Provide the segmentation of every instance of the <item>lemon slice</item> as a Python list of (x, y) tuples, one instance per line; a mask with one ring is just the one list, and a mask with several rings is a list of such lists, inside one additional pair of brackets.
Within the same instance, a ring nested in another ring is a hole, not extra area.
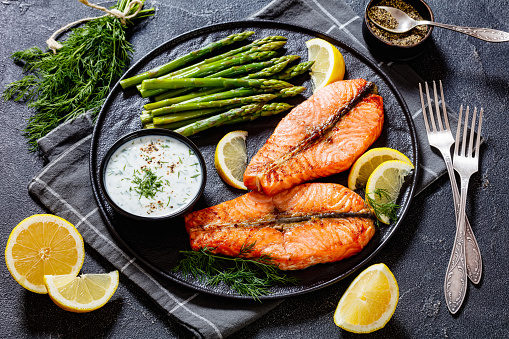
[(411, 161), (403, 153), (391, 148), (384, 147), (380, 148), (375, 148), (368, 151), (358, 158), (351, 168), (348, 178), (348, 187), (352, 190), (365, 187), (368, 179), (371, 174), (375, 169), (379, 165), (383, 162), (391, 160), (399, 160), (411, 164)]
[(89, 312), (97, 309), (105, 305), (115, 292), (119, 282), (119, 275), (117, 270), (106, 274), (83, 274), (77, 277), (76, 275), (45, 275), (44, 280), (49, 295), (55, 304), (65, 310), (77, 313)]
[(243, 131), (232, 131), (224, 136), (219, 142), (216, 148), (215, 155), (215, 167), (220, 177), (228, 184), (235, 188), (247, 190), (247, 188), (243, 182), (243, 177), (247, 164), (247, 156), (246, 139), (249, 132)]
[(68, 274), (76, 276), (79, 272), (83, 263), (85, 254), (83, 239), (74, 226), (67, 221), (54, 215), (46, 214), (37, 214), (23, 220), (13, 229), (8, 239), (5, 251), (5, 258), (7, 267), (13, 277), (20, 285), (29, 290), (37, 293), (46, 294), (47, 290), (44, 283), (44, 275), (51, 274), (59, 275)]
[(415, 167), (410, 163), (398, 160), (392, 160), (381, 163), (371, 174), (366, 185), (366, 193), (367, 201), (375, 211), (377, 218), (385, 224), (389, 224), (391, 220), (391, 216), (380, 207), (389, 204), (394, 204), (396, 201), (404, 181), (404, 177)]
[(343, 79), (345, 72), (345, 63), (342, 55), (336, 47), (323, 39), (318, 38), (314, 38), (305, 42), (308, 52), (308, 59), (314, 61), (314, 64), (312, 65), (310, 74), (313, 86), (313, 92), (315, 92), (327, 85), (333, 82)]
[(394, 276), (387, 266), (381, 263), (370, 266), (358, 275), (353, 281), (340, 299), (334, 315), (334, 321), (336, 325), (350, 332), (359, 333), (368, 333), (373, 332), (385, 326), (394, 313), (398, 302), (399, 294), (399, 290), (397, 282)]

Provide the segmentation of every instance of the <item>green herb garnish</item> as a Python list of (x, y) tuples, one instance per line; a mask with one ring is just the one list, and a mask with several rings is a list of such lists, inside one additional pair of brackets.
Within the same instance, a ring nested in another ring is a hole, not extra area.
[[(383, 202), (378, 202), (368, 194), (364, 194), (369, 205), (373, 208), (374, 212), (378, 217), (382, 215), (388, 217), (391, 222), (397, 221), (397, 211), (400, 207), (399, 205), (393, 202), (391, 196), (386, 189), (376, 189), (373, 193), (375, 197), (377, 197), (379, 201)], [(379, 220), (377, 220), (377, 224), (379, 227)]]
[[(7, 85), (3, 92), (3, 100), (27, 101), (28, 106), (35, 109), (35, 115), (30, 118), (24, 131), (32, 151), (37, 149), (36, 141), (64, 121), (73, 119), (85, 112), (90, 111), (94, 116), (98, 113), (111, 87), (123, 73), (128, 65), (133, 50), (126, 37), (126, 28), (117, 17), (110, 16), (102, 16), (89, 21), (82, 26), (73, 29), (56, 54), (51, 51), (44, 51), (37, 47), (33, 47), (26, 50), (13, 53), (11, 57), (17, 63), (23, 63), (23, 71), (32, 73), (19, 80)], [(115, 8), (123, 13), (129, 1), (125, 0), (118, 0)], [(154, 14), (152, 9), (146, 9), (139, 12), (135, 19), (143, 18)], [(136, 3), (127, 14), (133, 14), (140, 5)]]
[(153, 199), (156, 193), (163, 190), (163, 181), (160, 179), (163, 177), (157, 177), (157, 175), (153, 173), (151, 169), (147, 168), (142, 169), (143, 175), (142, 177), (138, 176), (137, 171), (135, 173), (131, 182), (137, 186), (134, 188), (135, 192), (139, 194), (141, 199), (142, 196), (148, 199)]
[(298, 283), (298, 279), (294, 277), (289, 276), (278, 269), (278, 265), (274, 261), (272, 257), (268, 255), (264, 255), (258, 258), (245, 259), (242, 256), (252, 251), (256, 243), (254, 242), (248, 245), (243, 245), (237, 257), (228, 257), (217, 255), (212, 253), (215, 248), (211, 247), (203, 247), (196, 251), (179, 251), (185, 256), (174, 269), (174, 271), (180, 270), (184, 276), (192, 276), (200, 281), (212, 286), (216, 286), (220, 283), (223, 282), (239, 294), (250, 296), (259, 301), (260, 296), (271, 294), (269, 288), (275, 284), (294, 285)]

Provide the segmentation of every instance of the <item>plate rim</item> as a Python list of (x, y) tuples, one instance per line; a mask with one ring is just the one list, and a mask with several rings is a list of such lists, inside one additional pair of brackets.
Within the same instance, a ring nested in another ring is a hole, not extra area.
[(197, 28), (186, 32), (167, 40), (151, 50), (129, 67), (110, 90), (97, 116), (92, 134), (89, 156), (89, 173), (94, 197), (98, 205), (101, 217), (112, 237), (123, 250), (140, 262), (142, 266), (162, 277), (197, 291), (212, 295), (228, 298), (253, 300), (251, 296), (241, 295), (236, 293), (228, 294), (198, 286), (167, 273), (156, 267), (135, 251), (125, 242), (115, 229), (108, 217), (102, 199), (100, 198), (98, 180), (94, 166), (97, 156), (93, 150), (98, 143), (99, 123), (105, 117), (105, 109), (113, 94), (119, 90), (121, 80), (130, 76), (155, 53), (159, 53), (169, 44), (175, 44), (187, 38), (192, 38), (209, 31), (216, 31), (224, 29), (244, 28), (258, 26), (265, 28), (280, 28), (315, 36), (329, 41), (345, 49), (373, 69), (385, 82), (390, 88), (402, 109), (410, 129), (411, 147), (415, 155), (413, 176), (411, 182), (406, 204), (400, 211), (400, 216), (398, 220), (386, 234), (385, 238), (376, 249), (361, 261), (333, 279), (312, 286), (304, 290), (294, 291), (281, 295), (268, 294), (259, 297), (260, 300), (271, 300), (304, 294), (329, 286), (347, 277), (364, 266), (385, 247), (401, 224), (408, 212), (415, 194), (420, 171), (420, 154), (417, 142), (417, 132), (407, 104), (400, 92), (386, 73), (372, 60), (355, 48), (348, 44), (319, 30), (299, 25), (267, 20), (238, 20), (218, 23)]

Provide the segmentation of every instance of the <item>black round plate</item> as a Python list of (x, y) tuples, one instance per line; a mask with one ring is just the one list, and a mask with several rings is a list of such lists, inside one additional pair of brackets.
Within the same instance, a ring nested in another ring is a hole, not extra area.
[[(326, 40), (338, 47), (344, 57), (347, 71), (344, 79), (363, 78), (375, 83), (384, 100), (385, 122), (382, 134), (372, 147), (386, 146), (397, 149), (408, 156), (416, 168), (403, 189), (399, 202), (401, 206), (396, 223), (378, 228), (373, 238), (359, 254), (336, 263), (316, 265), (303, 270), (287, 272), (301, 281), (297, 286), (275, 286), (270, 289), (272, 293), (259, 299), (272, 299), (305, 293), (327, 286), (344, 278), (361, 267), (380, 251), (404, 220), (414, 194), (419, 164), (415, 127), (405, 102), (386, 74), (374, 63), (357, 51), (341, 42), (322, 33), (294, 25), (263, 21), (240, 21), (213, 25), (192, 31), (166, 42), (149, 53), (128, 70), (123, 79), (145, 71), (230, 34), (247, 30), (256, 31), (252, 39), (272, 35), (282, 35), (288, 37), (285, 54), (296, 54), (307, 60), (305, 41), (318, 37)], [(141, 128), (139, 117), (142, 107), (148, 101), (139, 96), (135, 89), (123, 90), (118, 82), (111, 91), (98, 116), (93, 134), (90, 156), (90, 169), (92, 186), (103, 217), (115, 241), (127, 251), (132, 253), (137, 260), (156, 273), (178, 283), (200, 291), (220, 296), (247, 299), (252, 297), (240, 295), (225, 285), (210, 286), (173, 270), (181, 257), (179, 251), (190, 249), (189, 242), (184, 226), (183, 217), (164, 222), (146, 223), (124, 217), (110, 208), (99, 187), (100, 163), (110, 146), (122, 135)], [(248, 123), (211, 129), (191, 138), (200, 149), (205, 159), (207, 168), (207, 183), (203, 194), (193, 209), (205, 208), (239, 196), (245, 192), (231, 188), (220, 179), (214, 167), (214, 155), (216, 143), (228, 132), (234, 130), (246, 130), (249, 134), (247, 142), (249, 158), (253, 156), (271, 134), (282, 116), (275, 116), (258, 119)], [(301, 96), (288, 101), (296, 105), (311, 95), (309, 76), (303, 75), (292, 80), (293, 84), (306, 86), (308, 90)], [(342, 173), (320, 180), (324, 182), (336, 182), (346, 185), (347, 173)]]

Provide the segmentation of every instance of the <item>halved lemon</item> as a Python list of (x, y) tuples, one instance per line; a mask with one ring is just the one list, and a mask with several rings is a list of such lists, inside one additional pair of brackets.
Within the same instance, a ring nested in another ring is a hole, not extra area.
[(308, 52), (308, 60), (314, 61), (314, 64), (312, 65), (310, 74), (313, 86), (313, 93), (320, 89), (333, 82), (343, 79), (345, 72), (345, 63), (342, 55), (336, 47), (323, 39), (318, 38), (314, 38), (305, 42)]
[(119, 280), (119, 276), (118, 271), (114, 271), (104, 274), (83, 274), (79, 276), (73, 275), (44, 275), (44, 281), (49, 295), (55, 304), (65, 310), (77, 313), (89, 312), (97, 309), (103, 306), (108, 302), (115, 292), (118, 286)]
[(398, 197), (406, 175), (415, 167), (410, 163), (398, 160), (392, 160), (381, 163), (371, 174), (366, 185), (366, 191), (367, 201), (375, 211), (377, 218), (385, 224), (389, 224), (391, 222), (391, 218), (388, 214), (381, 212), (380, 206), (386, 206), (395, 203)]
[(402, 153), (394, 149), (385, 147), (374, 148), (366, 152), (360, 157), (356, 161), (351, 168), (348, 178), (348, 187), (352, 190), (365, 187), (369, 177), (374, 170), (383, 162), (391, 160), (399, 160), (411, 164), (411, 161)]
[(219, 142), (216, 147), (215, 156), (215, 167), (220, 177), (228, 184), (236, 188), (247, 190), (247, 188), (243, 182), (243, 177), (247, 164), (247, 154), (246, 139), (249, 132), (243, 131), (232, 131), (224, 136)]
[(353, 281), (342, 296), (339, 302), (334, 315), (334, 321), (336, 325), (350, 332), (359, 333), (370, 333), (384, 327), (386, 323), (390, 320), (395, 311), (398, 302), (399, 294), (399, 290), (397, 282), (393, 274), (384, 263), (372, 265), (359, 274)]
[(37, 214), (23, 220), (13, 229), (8, 239), (5, 251), (5, 258), (8, 269), (15, 280), (26, 289), (38, 293), (44, 294), (48, 292), (44, 282), (44, 275), (51, 274), (57, 275), (68, 274), (76, 276), (82, 267), (85, 255), (83, 239), (74, 226), (67, 221), (57, 216), (48, 214)]

